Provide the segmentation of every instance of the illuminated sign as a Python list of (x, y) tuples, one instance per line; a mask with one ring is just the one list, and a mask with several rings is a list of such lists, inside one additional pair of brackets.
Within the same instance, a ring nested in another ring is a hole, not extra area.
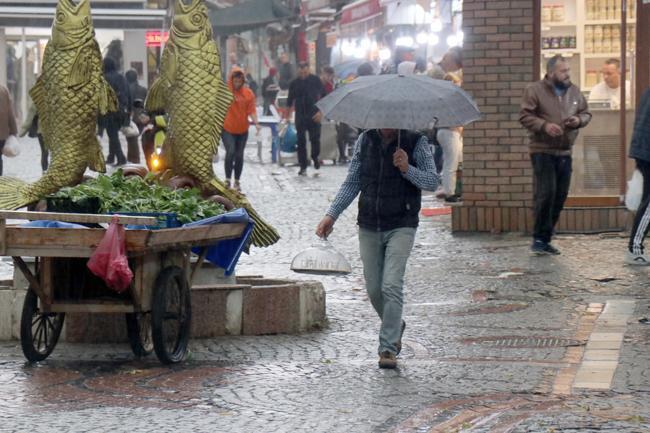
[(154, 30), (150, 31), (146, 31), (145, 36), (145, 47), (160, 47), (167, 42), (169, 35), (167, 31), (163, 32), (159, 30)]

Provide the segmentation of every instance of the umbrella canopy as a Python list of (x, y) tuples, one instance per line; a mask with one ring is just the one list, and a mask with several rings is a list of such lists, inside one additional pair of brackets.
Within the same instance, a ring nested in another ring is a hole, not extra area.
[(403, 75), (388, 74), (384, 75), (359, 77), (348, 84), (337, 89), (322, 99), (316, 104), (326, 118), (343, 122), (362, 129), (379, 128), (414, 130), (435, 127), (450, 127), (461, 126), (480, 119), (481, 114), (476, 104), (467, 93), (449, 81), (436, 80), (424, 75)]

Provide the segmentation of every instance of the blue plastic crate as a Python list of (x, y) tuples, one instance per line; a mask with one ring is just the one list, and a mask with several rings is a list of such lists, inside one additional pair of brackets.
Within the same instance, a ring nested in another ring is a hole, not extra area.
[(154, 217), (158, 219), (158, 224), (154, 225), (126, 225), (125, 227), (128, 229), (149, 229), (151, 230), (180, 227), (182, 225), (177, 218), (177, 214), (173, 213), (158, 213), (154, 212), (148, 213), (116, 212), (115, 214), (123, 215), (128, 216), (133, 216)]

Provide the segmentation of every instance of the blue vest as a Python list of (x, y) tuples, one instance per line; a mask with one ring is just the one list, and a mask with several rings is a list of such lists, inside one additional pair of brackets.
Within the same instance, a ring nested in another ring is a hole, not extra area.
[[(361, 176), (361, 192), (359, 202), (358, 223), (361, 228), (377, 231), (387, 231), (402, 227), (418, 227), (419, 213), (421, 206), (421, 190), (404, 178), (398, 168), (393, 165), (393, 155), (397, 148), (397, 140), (391, 143), (387, 148), (383, 150), (381, 136), (377, 130), (369, 130), (364, 133), (360, 148)], [(417, 133), (406, 131), (401, 131), (400, 147), (407, 153), (410, 165), (416, 166), (414, 155), (414, 149), (422, 136)]]

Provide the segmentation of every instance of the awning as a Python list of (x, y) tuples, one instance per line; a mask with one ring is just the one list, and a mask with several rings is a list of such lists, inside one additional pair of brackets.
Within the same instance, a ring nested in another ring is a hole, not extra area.
[[(166, 16), (166, 10), (126, 8), (92, 8), (93, 27), (98, 28), (129, 29), (146, 29), (162, 27)], [(55, 7), (29, 6), (0, 6), (0, 27), (51, 27), (55, 14)]]
[(210, 18), (215, 35), (228, 35), (243, 32), (264, 26), (267, 24), (285, 19), (292, 16), (292, 12), (278, 0), (249, 0), (231, 7), (218, 9), (211, 8), (210, 13)]
[(360, 0), (342, 7), (340, 25), (345, 26), (356, 24), (365, 21), (370, 20), (382, 14), (382, 8), (378, 0)]

